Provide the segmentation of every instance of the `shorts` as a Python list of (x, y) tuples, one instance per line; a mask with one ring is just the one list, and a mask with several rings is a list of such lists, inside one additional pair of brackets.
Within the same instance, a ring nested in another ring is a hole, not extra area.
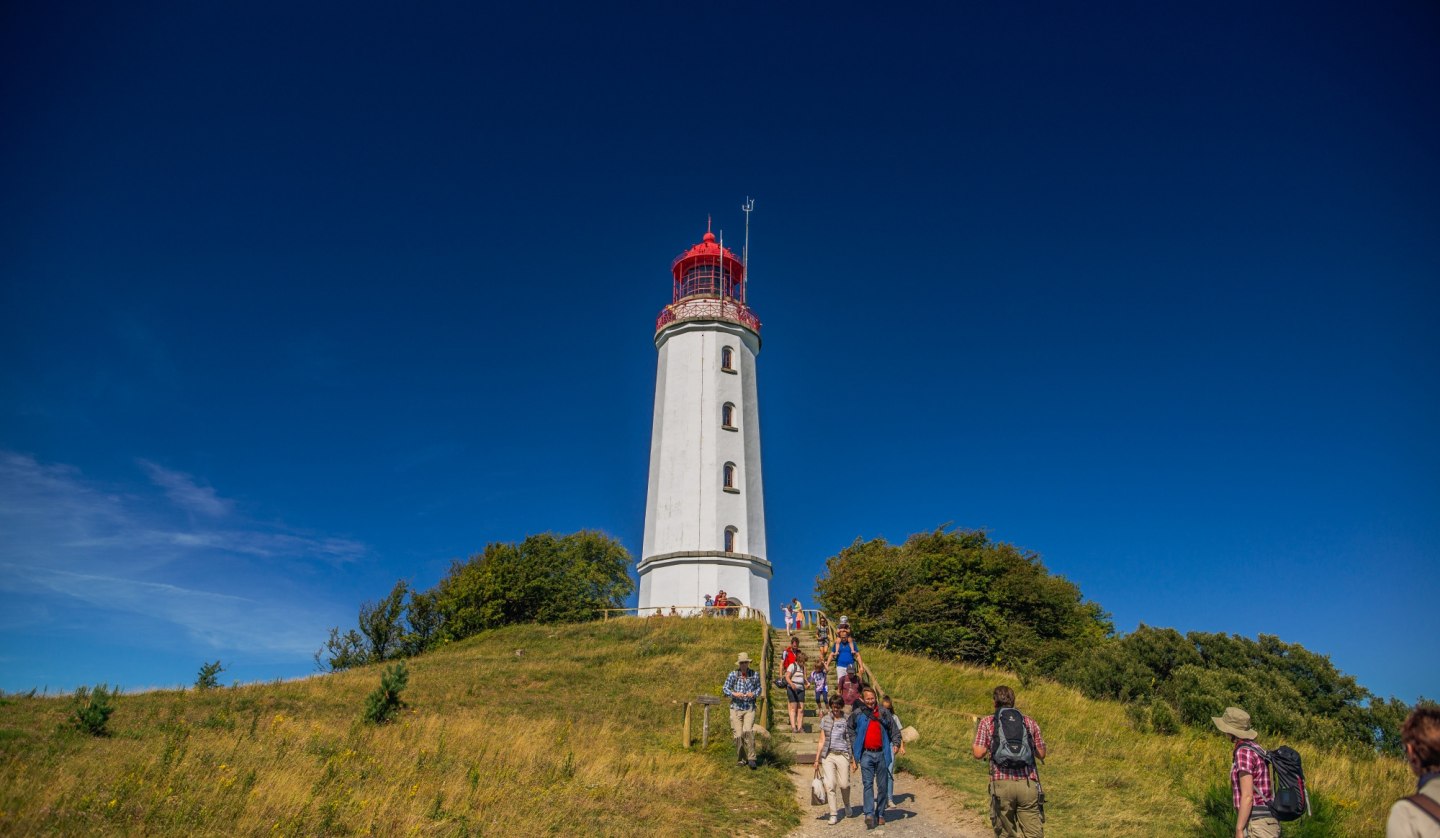
[(815, 691), (816, 704), (823, 709), (828, 705), (828, 690), (819, 689)]
[(788, 702), (803, 704), (805, 700), (805, 687), (796, 688), (787, 684), (786, 687), (787, 698)]

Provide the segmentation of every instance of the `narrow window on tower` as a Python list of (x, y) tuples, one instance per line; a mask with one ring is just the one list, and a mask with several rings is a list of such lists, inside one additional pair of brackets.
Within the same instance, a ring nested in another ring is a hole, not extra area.
[(723, 468), (723, 487), (724, 491), (738, 494), (739, 490), (736, 486), (736, 465), (732, 462), (727, 462)]
[(724, 552), (731, 553), (736, 552), (736, 537), (739, 531), (733, 526), (725, 528), (724, 537)]
[(725, 372), (736, 373), (733, 362), (733, 348), (729, 346), (724, 346), (721, 352), (721, 369)]
[(722, 428), (728, 430), (737, 430), (735, 423), (735, 407), (733, 403), (725, 403), (722, 407)]

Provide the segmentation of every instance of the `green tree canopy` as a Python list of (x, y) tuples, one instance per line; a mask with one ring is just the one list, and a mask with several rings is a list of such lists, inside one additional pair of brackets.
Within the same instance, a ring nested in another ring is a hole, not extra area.
[(947, 659), (959, 659), (982, 664), (1022, 665), (1066, 656), (1077, 646), (1106, 638), (1114, 632), (1108, 616), (1096, 604), (1084, 601), (1076, 585), (1047, 571), (1036, 554), (1024, 552), (1011, 545), (991, 541), (984, 532), (942, 529), (913, 535), (902, 545), (891, 545), (881, 539), (856, 542), (827, 561), (827, 574), (817, 582), (817, 595), (828, 612), (852, 615), (866, 635), (891, 647)]

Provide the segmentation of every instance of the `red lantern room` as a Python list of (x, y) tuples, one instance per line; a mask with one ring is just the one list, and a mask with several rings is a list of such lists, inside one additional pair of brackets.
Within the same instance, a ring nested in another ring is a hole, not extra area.
[(695, 245), (675, 259), (672, 265), (674, 284), (672, 302), (677, 303), (687, 298), (694, 297), (727, 298), (744, 303), (744, 266), (729, 249), (721, 246), (712, 232), (706, 231), (701, 243)]
[(746, 304), (745, 265), (732, 251), (718, 243), (715, 235), (707, 230), (701, 241), (677, 257), (672, 264), (673, 285), (672, 302), (659, 316), (656, 327), (657, 334), (667, 326), (677, 322), (699, 320), (718, 320), (736, 323), (759, 333), (760, 322)]

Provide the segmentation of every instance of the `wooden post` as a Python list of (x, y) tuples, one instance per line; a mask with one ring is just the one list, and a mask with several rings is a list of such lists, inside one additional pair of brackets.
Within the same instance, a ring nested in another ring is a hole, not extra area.
[(709, 721), (710, 705), (705, 703), (703, 712), (702, 735), (702, 750), (708, 749)]
[(691, 726), (691, 711), (692, 705), (689, 701), (685, 702), (683, 736), (682, 744), (685, 749), (689, 749), (692, 743)]

